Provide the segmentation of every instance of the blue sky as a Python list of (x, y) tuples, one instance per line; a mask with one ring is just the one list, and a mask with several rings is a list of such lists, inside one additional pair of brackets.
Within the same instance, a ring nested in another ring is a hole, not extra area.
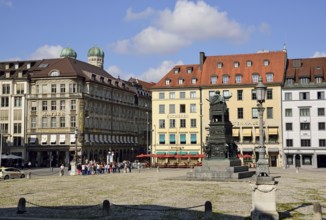
[(176, 64), (194, 64), (199, 63), (199, 52), (203, 51), (208, 55), (220, 55), (246, 53), (254, 53), (260, 50), (282, 50), (285, 42), (289, 58), (302, 58), (326, 56), (325, 26), (326, 16), (326, 1), (322, 0), (310, 1), (306, 0), (290, 1), (279, 0), (269, 1), (253, 0), (249, 1), (237, 0), (210, 0), (200, 1), (182, 0), (178, 1), (170, 0), (57, 0), (53, 1), (35, 0), (0, 0), (0, 23), (1, 27), (0, 42), (0, 61), (38, 59), (59, 57), (61, 50), (66, 47), (72, 47), (77, 53), (77, 59), (87, 62), (87, 53), (89, 48), (96, 46), (104, 50), (105, 54), (104, 68), (112, 75), (127, 80), (132, 76), (147, 81), (157, 82)]

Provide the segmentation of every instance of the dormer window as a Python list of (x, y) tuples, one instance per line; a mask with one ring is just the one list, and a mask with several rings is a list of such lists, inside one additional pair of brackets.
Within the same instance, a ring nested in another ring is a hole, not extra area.
[(251, 67), (252, 65), (252, 61), (250, 60), (249, 59), (246, 63), (247, 67)]
[(223, 85), (224, 84), (228, 84), (229, 83), (229, 79), (230, 79), (229, 75), (223, 75), (222, 80)]
[(189, 74), (193, 72), (193, 67), (187, 67), (187, 73)]
[(94, 74), (92, 74), (91, 79), (94, 81), (96, 81), (96, 75)]
[(59, 70), (52, 70), (49, 75), (52, 77), (56, 77), (61, 75), (60, 74)]
[(30, 69), (31, 65), (32, 64), (28, 63), (26, 68), (29, 69)]
[(223, 63), (222, 62), (218, 62), (217, 65), (218, 69), (221, 69), (223, 67)]
[(166, 79), (165, 81), (165, 85), (170, 85), (170, 79)]
[(19, 64), (17, 62), (15, 65), (15, 69), (18, 69), (19, 68)]
[(107, 80), (108, 84), (112, 84), (112, 80), (110, 79)]
[(286, 80), (286, 84), (289, 85), (293, 85), (294, 81), (294, 79), (290, 78)]
[(301, 78), (300, 79), (300, 84), (306, 84), (310, 83), (310, 79), (307, 77), (303, 77)]
[(174, 68), (174, 74), (178, 74), (180, 72), (180, 68)]
[(266, 82), (273, 82), (274, 81), (273, 78), (274, 74), (272, 73), (266, 73)]
[(100, 77), (100, 82), (104, 83), (104, 77)]
[(197, 79), (196, 78), (192, 78), (191, 82), (192, 84), (196, 84), (197, 83)]
[(240, 64), (238, 61), (235, 61), (234, 64), (234, 68), (238, 68)]
[(217, 84), (217, 76), (211, 76), (210, 80), (210, 84)]
[(319, 76), (317, 77), (315, 77), (315, 83), (318, 84), (323, 82), (323, 77)]
[(237, 84), (242, 82), (242, 75), (241, 74), (237, 74), (235, 77), (235, 81)]
[(252, 83), (258, 83), (259, 74), (255, 73), (253, 74), (252, 75)]
[(182, 85), (184, 80), (181, 78), (178, 80), (178, 84), (181, 85)]
[(263, 62), (264, 67), (265, 66), (269, 66), (270, 62), (268, 59), (265, 59)]

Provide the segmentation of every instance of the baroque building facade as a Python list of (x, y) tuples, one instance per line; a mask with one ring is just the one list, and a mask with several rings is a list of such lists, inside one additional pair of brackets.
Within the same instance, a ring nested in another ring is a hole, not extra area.
[[(138, 153), (146, 152), (146, 135), (147, 121), (146, 112), (151, 114), (151, 96), (149, 88), (152, 84), (148, 83), (138, 83), (134, 81), (126, 81), (112, 76), (103, 69), (104, 53), (100, 48), (93, 47), (88, 52), (90, 64), (77, 60), (77, 54), (72, 48), (65, 48), (61, 53), (61, 58), (33, 61), (33, 65), (26, 71), (25, 84), (26, 88), (24, 105), (25, 117), (21, 116), (24, 128), (22, 133), (21, 156), (27, 161), (31, 161), (33, 165), (48, 166), (56, 166), (62, 163), (68, 163), (77, 154), (78, 161), (92, 160), (109, 162), (127, 160), (133, 160)], [(8, 148), (7, 152), (14, 153), (14, 148)]]

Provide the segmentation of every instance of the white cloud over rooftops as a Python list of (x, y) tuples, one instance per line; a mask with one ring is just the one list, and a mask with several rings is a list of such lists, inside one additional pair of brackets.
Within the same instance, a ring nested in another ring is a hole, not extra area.
[(321, 52), (317, 51), (313, 54), (312, 58), (319, 57), (326, 57), (326, 52)]
[(37, 50), (29, 56), (29, 59), (40, 59), (53, 58), (57, 58), (59, 57), (61, 52), (63, 48), (62, 46), (58, 45), (53, 46), (51, 45), (44, 45), (40, 47)]
[[(158, 14), (158, 18), (152, 23), (152, 25), (142, 30), (136, 35), (128, 39), (118, 41), (112, 45), (116, 52), (121, 53), (163, 54), (173, 53), (184, 47), (190, 45), (196, 41), (203, 41), (209, 39), (226, 39), (232, 42), (237, 43), (245, 42), (250, 36), (252, 28), (242, 27), (238, 22), (231, 20), (226, 12), (222, 12), (202, 1), (194, 2), (184, 0), (180, 1), (177, 1), (173, 10), (167, 9), (156, 12)], [(133, 13), (131, 9), (127, 10), (127, 17), (139, 17), (135, 15), (149, 14), (149, 10), (152, 14), (152, 9), (147, 9), (143, 12), (137, 13)]]

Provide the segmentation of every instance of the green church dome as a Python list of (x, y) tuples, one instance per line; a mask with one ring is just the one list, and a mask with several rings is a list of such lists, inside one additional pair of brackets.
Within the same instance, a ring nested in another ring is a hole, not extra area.
[(93, 56), (101, 57), (104, 58), (104, 51), (101, 49), (97, 47), (93, 47), (89, 49), (88, 52), (88, 57)]
[(70, 57), (76, 59), (77, 57), (77, 53), (71, 48), (65, 48), (61, 51), (60, 56), (61, 57)]

